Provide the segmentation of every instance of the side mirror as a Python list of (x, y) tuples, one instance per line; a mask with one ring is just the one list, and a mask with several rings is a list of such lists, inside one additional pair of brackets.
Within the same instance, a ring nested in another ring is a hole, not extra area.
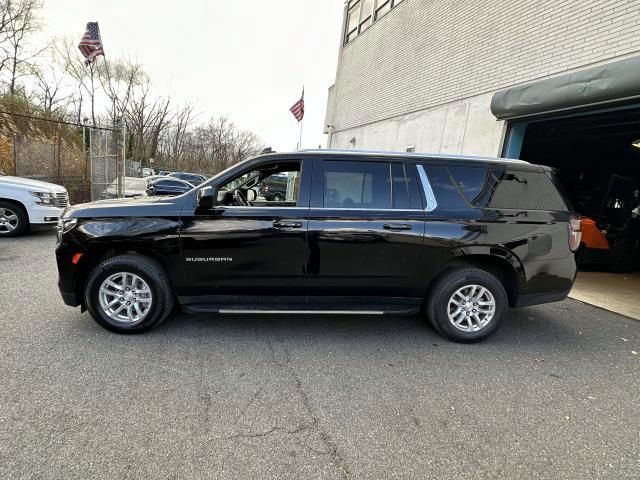
[(252, 202), (256, 200), (257, 196), (256, 191), (252, 189), (248, 189), (246, 193), (247, 200), (248, 202)]
[(212, 208), (214, 203), (214, 194), (213, 189), (210, 185), (199, 190), (197, 195), (198, 203), (198, 207), (208, 209)]

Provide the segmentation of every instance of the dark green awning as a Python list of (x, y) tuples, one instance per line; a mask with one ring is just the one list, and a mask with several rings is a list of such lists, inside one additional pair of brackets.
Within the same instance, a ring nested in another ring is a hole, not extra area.
[(528, 116), (545, 114), (632, 100), (640, 100), (640, 56), (609, 63), (572, 73), (530, 83), (497, 92), (491, 101), (491, 111), (499, 119), (511, 119)]

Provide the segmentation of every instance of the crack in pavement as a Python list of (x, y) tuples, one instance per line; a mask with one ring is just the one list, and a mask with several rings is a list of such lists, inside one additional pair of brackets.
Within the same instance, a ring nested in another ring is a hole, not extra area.
[(292, 435), (302, 432), (314, 426), (313, 424), (303, 424), (293, 429), (288, 429), (285, 427), (281, 427), (276, 424), (268, 430), (262, 432), (251, 434), (242, 433), (236, 434), (226, 437), (227, 440), (242, 438), (254, 438), (265, 437), (277, 432), (281, 431), (286, 433)]
[(344, 460), (338, 451), (338, 447), (321, 425), (318, 417), (314, 411), (309, 397), (304, 388), (301, 380), (291, 365), (291, 357), (289, 352), (283, 343), (282, 340), (276, 337), (285, 357), (285, 362), (278, 361), (272, 340), (267, 338), (268, 345), (271, 353), (273, 363), (291, 376), (295, 383), (297, 392), (301, 400), (304, 407), (311, 419), (311, 425), (308, 427), (313, 427), (318, 433), (323, 443), (328, 449), (326, 453), (321, 452), (316, 453), (329, 455), (333, 464), (335, 464), (339, 470), (341, 475), (344, 479), (349, 480), (349, 471)]

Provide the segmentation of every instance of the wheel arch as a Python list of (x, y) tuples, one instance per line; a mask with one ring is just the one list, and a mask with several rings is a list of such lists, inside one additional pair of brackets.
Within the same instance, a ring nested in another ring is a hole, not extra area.
[(25, 229), (23, 233), (28, 233), (31, 229), (31, 221), (29, 209), (26, 206), (22, 201), (11, 198), (0, 197), (0, 201), (14, 205), (19, 208), (23, 211), (26, 217), (26, 222)]
[(151, 249), (143, 249), (130, 245), (123, 245), (101, 244), (89, 247), (78, 264), (76, 272), (75, 291), (77, 298), (82, 300), (82, 307), (85, 308), (84, 301), (84, 290), (90, 275), (95, 268), (101, 263), (107, 259), (123, 255), (135, 255), (148, 258), (153, 260), (160, 265), (166, 275), (173, 289), (173, 278), (166, 264), (166, 259), (158, 252)]
[(28, 219), (29, 217), (29, 213), (28, 209), (24, 203), (22, 201), (11, 198), (0, 197), (0, 201), (10, 203), (15, 205), (19, 207), (24, 211), (27, 216)]
[(506, 249), (495, 247), (473, 246), (453, 250), (449, 259), (443, 263), (430, 282), (424, 298), (428, 297), (433, 286), (444, 273), (452, 269), (473, 267), (483, 270), (495, 276), (503, 285), (507, 294), (510, 306), (514, 306), (522, 286), (526, 280), (524, 269), (521, 262), (513, 253)]

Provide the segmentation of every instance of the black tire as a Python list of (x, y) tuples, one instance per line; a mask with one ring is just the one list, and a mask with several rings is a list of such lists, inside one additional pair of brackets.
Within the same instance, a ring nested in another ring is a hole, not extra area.
[(29, 224), (28, 216), (24, 208), (20, 205), (16, 203), (4, 201), (0, 201), (0, 218), (4, 218), (7, 222), (7, 214), (11, 212), (11, 217), (15, 216), (18, 222), (14, 225), (12, 220), (13, 229), (11, 230), (0, 223), (0, 238), (5, 237), (13, 237), (21, 235), (27, 231)]
[[(157, 261), (141, 255), (127, 254), (107, 259), (94, 268), (87, 281), (85, 288), (85, 304), (90, 314), (97, 323), (104, 328), (117, 333), (130, 334), (136, 334), (145, 332), (157, 326), (169, 316), (173, 310), (175, 302), (173, 291), (167, 275), (164, 269)], [(133, 273), (145, 281), (151, 290), (152, 302), (148, 312), (144, 318), (138, 323), (126, 324), (108, 316), (100, 306), (99, 295), (100, 288), (105, 279), (118, 272)]]
[[(437, 279), (430, 292), (426, 304), (426, 312), (429, 320), (436, 330), (443, 336), (453, 341), (463, 343), (471, 343), (480, 341), (485, 339), (496, 331), (508, 307), (508, 298), (503, 285), (496, 277), (486, 271), (474, 268), (466, 268), (462, 269), (453, 269), (445, 272)], [(468, 285), (476, 285), (486, 288), (493, 297), (495, 304), (495, 311), (488, 323), (477, 331), (463, 331), (455, 327), (449, 319), (448, 310), (449, 302), (454, 293)]]

